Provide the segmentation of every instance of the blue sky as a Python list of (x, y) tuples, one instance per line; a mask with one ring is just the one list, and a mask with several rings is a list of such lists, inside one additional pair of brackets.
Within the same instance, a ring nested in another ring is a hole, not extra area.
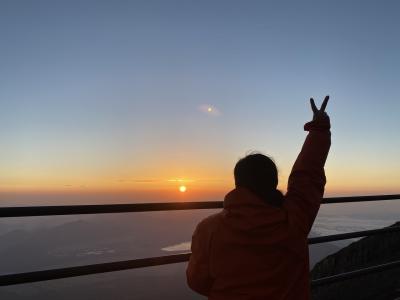
[[(205, 178), (217, 182), (230, 179), (234, 163), (249, 150), (259, 150), (274, 157), (281, 171), (282, 188), (305, 135), (301, 126), (312, 117), (308, 99), (312, 96), (320, 103), (327, 93), (332, 97), (327, 109), (332, 121), (333, 144), (327, 165), (328, 182), (327, 191), (333, 193), (398, 192), (400, 161), (399, 121), (400, 51), (400, 3), (396, 1), (209, 1), (2, 1), (0, 5), (0, 136), (1, 189), (45, 188), (46, 182), (53, 187), (76, 186), (93, 187), (127, 179)], [(211, 105), (221, 112), (217, 117), (198, 110), (200, 105)]]

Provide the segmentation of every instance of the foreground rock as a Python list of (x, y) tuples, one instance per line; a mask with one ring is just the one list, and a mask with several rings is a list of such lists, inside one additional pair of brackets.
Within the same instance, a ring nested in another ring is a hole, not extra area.
[[(400, 232), (385, 233), (385, 234), (367, 237), (355, 242), (335, 253), (327, 257), (315, 265), (311, 273), (313, 279), (351, 271), (367, 267), (386, 263), (400, 259)], [(367, 275), (360, 277), (313, 289), (313, 300), (329, 300), (338, 299), (345, 300), (349, 299), (354, 300), (389, 300), (400, 299), (400, 268)], [(390, 226), (400, 226), (400, 222), (397, 222)]]

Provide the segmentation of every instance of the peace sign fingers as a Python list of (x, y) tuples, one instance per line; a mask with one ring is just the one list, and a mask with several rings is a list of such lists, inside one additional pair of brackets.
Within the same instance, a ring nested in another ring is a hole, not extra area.
[(314, 114), (323, 113), (325, 110), (328, 103), (329, 97), (330, 96), (326, 96), (322, 104), (320, 109), (316, 108), (318, 107), (316, 106), (313, 98), (310, 98), (310, 102), (311, 106), (312, 109)]

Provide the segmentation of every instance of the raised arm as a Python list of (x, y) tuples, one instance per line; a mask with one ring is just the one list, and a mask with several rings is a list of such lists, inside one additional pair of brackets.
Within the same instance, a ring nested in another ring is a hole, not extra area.
[(331, 142), (330, 123), (329, 116), (324, 112), (330, 96), (326, 96), (320, 109), (318, 110), (312, 98), (310, 100), (314, 116), (312, 121), (305, 124), (304, 130), (309, 131), (302, 148), (291, 171), (289, 178), (285, 204), (289, 217), (289, 222), (304, 233), (308, 234), (316, 217), (324, 191), (326, 180), (324, 169), (324, 165), (327, 158)]

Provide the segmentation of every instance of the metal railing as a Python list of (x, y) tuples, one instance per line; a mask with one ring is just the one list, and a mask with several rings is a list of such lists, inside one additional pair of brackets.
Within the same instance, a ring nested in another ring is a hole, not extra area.
[[(0, 217), (20, 217), (39, 216), (62, 215), (120, 213), (178, 210), (205, 209), (217, 209), (223, 207), (223, 201), (215, 201), (211, 202), (184, 202), (162, 203), (117, 204), (107, 205), (86, 205), (52, 206), (12, 207), (0, 207)], [(189, 260), (190, 253), (172, 255), (129, 260), (87, 265), (21, 273), (0, 275), (0, 286), (19, 284), (64, 278), (117, 271), (161, 265), (184, 262)], [(313, 287), (324, 285), (360, 276), (371, 273), (379, 272), (394, 268), (400, 267), (400, 261), (396, 261), (384, 264), (313, 280), (311, 283)], [(395, 232), (400, 231), (400, 226), (393, 226), (380, 229), (369, 230), (309, 238), (308, 244), (315, 244), (334, 241)], [(400, 194), (382, 195), (347, 197), (338, 197), (324, 198), (322, 204), (391, 200), (400, 200)]]
[[(53, 206), (38, 206), (16, 207), (0, 207), (0, 217), (19, 217), (38, 216), (61, 215), (90, 214), (124, 213), (133, 212), (143, 212), (160, 211), (179, 210), (202, 209), (218, 209), (223, 207), (223, 201), (208, 201), (204, 202), (176, 202), (146, 203), (124, 204), (87, 205), (75, 205)], [(392, 194), (390, 195), (353, 196), (351, 197), (336, 197), (324, 198), (321, 203), (326, 204), (348, 203), (355, 202), (380, 201), (387, 200), (400, 200), (400, 194)]]

